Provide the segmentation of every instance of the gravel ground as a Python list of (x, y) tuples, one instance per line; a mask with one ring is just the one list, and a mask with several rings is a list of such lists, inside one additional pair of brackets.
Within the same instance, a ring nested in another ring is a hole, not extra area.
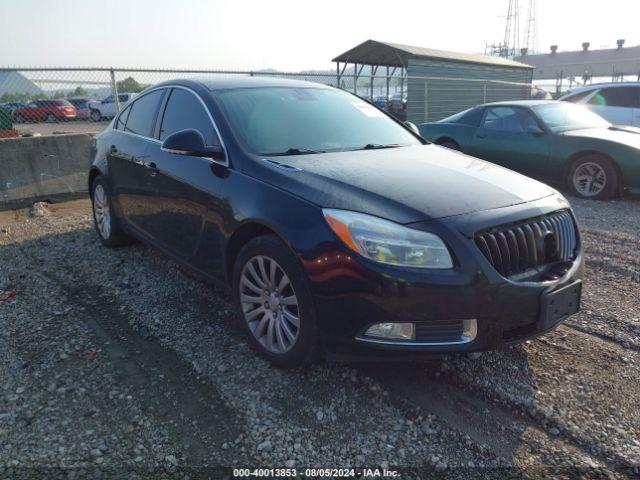
[(499, 351), (415, 364), (318, 364), (302, 370), (280, 371), (253, 354), (233, 315), (229, 295), (209, 285), (153, 249), (139, 245), (113, 250), (101, 247), (92, 226), (88, 199), (0, 214), (0, 478), (128, 478), (205, 476), (206, 466), (382, 467), (399, 466), (419, 469), (415, 479), (433, 475), (452, 478), (638, 478), (640, 465), (640, 260), (640, 201), (589, 202), (571, 199), (583, 228), (588, 266), (582, 312), (545, 337)]

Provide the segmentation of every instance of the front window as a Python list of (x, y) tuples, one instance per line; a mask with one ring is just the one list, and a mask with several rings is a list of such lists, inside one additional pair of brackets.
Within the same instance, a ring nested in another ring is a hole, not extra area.
[(532, 107), (535, 112), (551, 131), (556, 132), (561, 132), (571, 130), (594, 128), (607, 128), (611, 124), (585, 107), (569, 103), (550, 103)]
[(420, 141), (403, 127), (375, 107), (353, 95), (336, 89), (320, 88), (264, 87), (235, 89), (218, 92), (218, 97), (234, 130), (248, 149), (260, 155), (283, 154), (288, 152), (303, 153), (330, 152), (394, 146), (421, 145)]
[(500, 131), (518, 133), (528, 132), (532, 128), (537, 128), (536, 120), (523, 108), (519, 107), (505, 106), (487, 108), (483, 121), (482, 127), (486, 129)]

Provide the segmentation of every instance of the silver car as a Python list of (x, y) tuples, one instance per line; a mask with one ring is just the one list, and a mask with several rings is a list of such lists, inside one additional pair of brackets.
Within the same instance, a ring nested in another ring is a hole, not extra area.
[(568, 94), (560, 98), (560, 100), (584, 105), (613, 124), (618, 125), (627, 125), (640, 127), (640, 82), (618, 82), (620, 83), (597, 84), (571, 89)]

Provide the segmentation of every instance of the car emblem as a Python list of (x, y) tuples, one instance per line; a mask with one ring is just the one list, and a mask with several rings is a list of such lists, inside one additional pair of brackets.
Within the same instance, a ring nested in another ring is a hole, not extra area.
[(542, 259), (544, 263), (548, 263), (555, 261), (559, 259), (558, 244), (556, 236), (554, 232), (547, 230), (542, 233), (538, 240), (537, 250), (538, 256)]

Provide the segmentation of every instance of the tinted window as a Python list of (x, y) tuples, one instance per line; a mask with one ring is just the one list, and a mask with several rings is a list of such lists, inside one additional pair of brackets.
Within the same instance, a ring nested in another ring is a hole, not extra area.
[(124, 130), (125, 125), (127, 121), (128, 116), (132, 106), (128, 106), (120, 115), (116, 124), (115, 128), (118, 130)]
[(571, 95), (561, 100), (569, 102), (576, 103), (580, 101), (592, 93), (593, 93), (593, 90), (589, 90)]
[(222, 90), (217, 93), (233, 129), (249, 149), (264, 155), (287, 152), (290, 148), (318, 151), (339, 151), (361, 149), (369, 144), (382, 145), (421, 145), (420, 141), (404, 128), (375, 107), (355, 96), (337, 89), (327, 88), (306, 88), (273, 87), (269, 88), (249, 88)]
[(160, 133), (160, 141), (178, 131), (191, 128), (199, 131), (203, 136), (207, 145), (214, 145), (219, 143), (215, 138), (214, 131), (211, 120), (200, 101), (194, 94), (186, 90), (174, 88), (171, 93), (164, 113)]
[(125, 94), (121, 94), (123, 95), (118, 95), (118, 98), (120, 102), (125, 102), (129, 100), (129, 95)]
[(511, 107), (505, 106), (503, 107), (491, 107), (486, 109), (486, 113), (483, 122), (482, 127), (487, 129), (519, 133), (526, 132), (529, 126), (532, 125), (538, 126), (535, 120), (524, 108)]
[(640, 107), (639, 89), (636, 87), (612, 87), (608, 88), (604, 88), (597, 93), (594, 97), (589, 100), (588, 104), (595, 105), (618, 107), (636, 108)]
[(138, 99), (132, 104), (126, 123), (125, 130), (129, 132), (148, 137), (152, 136), (157, 111), (161, 100), (164, 94), (164, 90), (160, 89), (145, 95)]
[(482, 116), (483, 108), (472, 108), (458, 113), (451, 116), (443, 119), (438, 122), (443, 123), (452, 123), (468, 125), (473, 126), (478, 126)]

